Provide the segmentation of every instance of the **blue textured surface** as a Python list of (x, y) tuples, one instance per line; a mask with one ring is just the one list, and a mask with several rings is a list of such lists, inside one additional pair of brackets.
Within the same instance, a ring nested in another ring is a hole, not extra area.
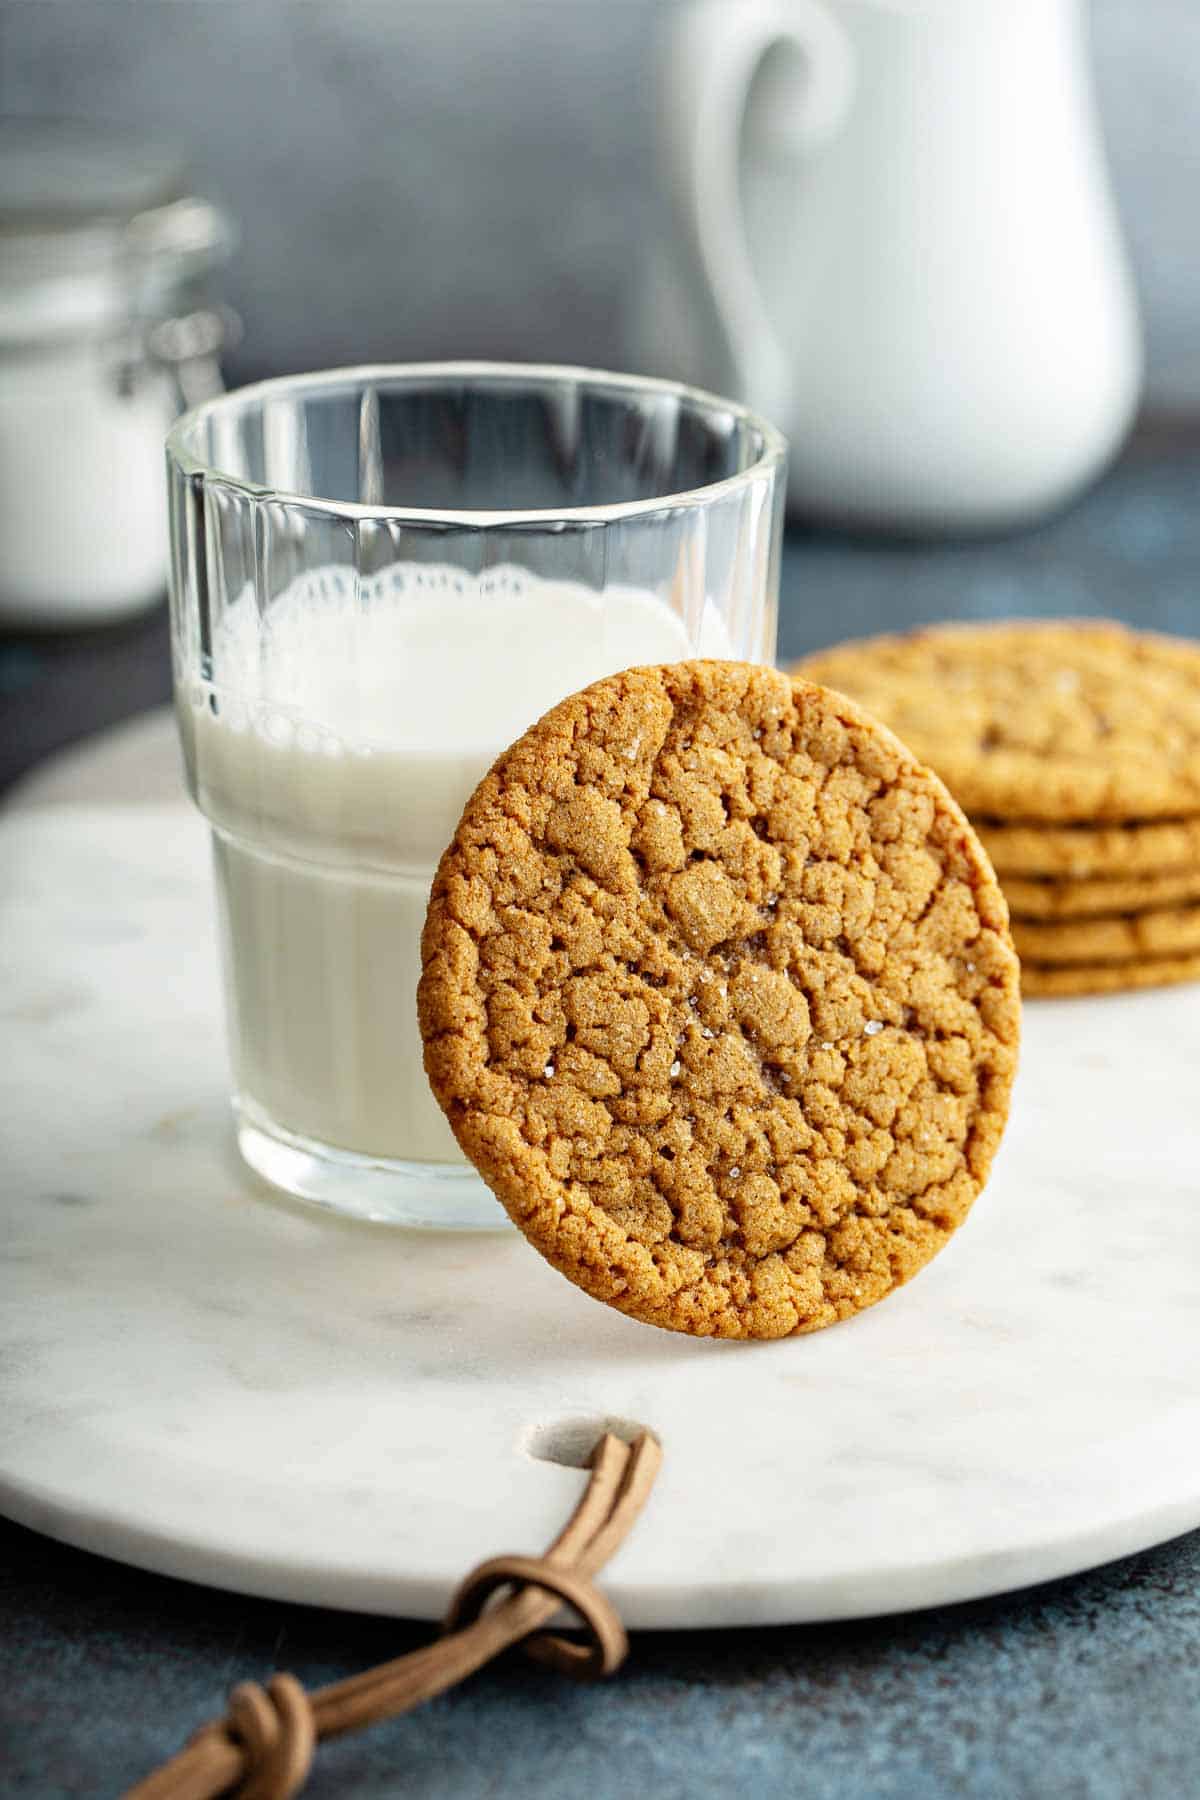
[[(1200, 1532), (1150, 1553), (1030, 1594), (893, 1619), (824, 1627), (639, 1636), (626, 1669), (607, 1687), (576, 1689), (513, 1658), (420, 1712), (321, 1748), (311, 1795), (477, 1800), (500, 1795), (676, 1800), (740, 1793), (758, 1800), (898, 1800), (1185, 1799), (1200, 1792)], [(427, 1641), (428, 1629), (219, 1595), (58, 1548), (13, 1525), (0, 1527), (0, 1610), (6, 1622), (0, 1654), (0, 1791), (6, 1797), (108, 1798), (180, 1745), (194, 1726), (218, 1710), (231, 1683), (287, 1666), (308, 1684), (327, 1681)]]
[(779, 654), (782, 661), (833, 641), (948, 618), (983, 619), (1015, 615), (1120, 617), (1140, 627), (1200, 637), (1200, 432), (1193, 426), (1142, 433), (1103, 480), (1071, 508), (1034, 529), (1010, 537), (955, 541), (932, 549), (928, 543), (866, 541), (789, 531), (781, 587)]
[[(641, 1636), (621, 1677), (603, 1689), (572, 1689), (514, 1659), (422, 1712), (321, 1750), (310, 1794), (448, 1800), (518, 1795), (685, 1800), (738, 1792), (758, 1800), (936, 1800), (954, 1795), (976, 1800), (1187, 1800), (1200, 1793), (1200, 1532), (1138, 1558), (1027, 1594), (903, 1618), (832, 1627)], [(242, 1599), (123, 1569), (0, 1523), (0, 1797), (110, 1797), (177, 1747), (237, 1681), (286, 1666), (316, 1685), (427, 1641), (426, 1628)], [(934, 548), (791, 534), (786, 555), (780, 648), (783, 658), (836, 638), (940, 617), (1038, 613), (1105, 613), (1200, 637), (1200, 436), (1143, 436), (1105, 483), (1063, 517), (1019, 538)], [(0, 715), (0, 766), (14, 769), (46, 741), (46, 709), (65, 738), (69, 697), (105, 692), (115, 713), (166, 693), (167, 672), (161, 619), (139, 629), (39, 646), (35, 668), (27, 645), (0, 642), (0, 679), (11, 695)]]

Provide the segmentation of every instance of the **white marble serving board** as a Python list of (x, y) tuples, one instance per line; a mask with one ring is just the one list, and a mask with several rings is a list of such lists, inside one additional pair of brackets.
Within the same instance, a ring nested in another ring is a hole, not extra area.
[(993, 1182), (957, 1240), (917, 1281), (851, 1324), (775, 1345), (697, 1343), (628, 1321), (573, 1290), (515, 1236), (421, 1236), (338, 1222), (270, 1199), (238, 1163), (230, 1135), (204, 828), (182, 805), (70, 806), (57, 799), (0, 822), (0, 1512), (75, 1544), (193, 1580), (284, 1598), (433, 1618), (466, 1568), (492, 1552), (539, 1549), (562, 1524), (584, 1477), (534, 1454), (540, 1434), (607, 1417), (652, 1425), (666, 1447), (660, 1487), (605, 1584), (632, 1626), (688, 1626), (845, 1617), (961, 1599), (1076, 1570), (1200, 1524), (1200, 989), (1031, 1006), (1013, 1119)]

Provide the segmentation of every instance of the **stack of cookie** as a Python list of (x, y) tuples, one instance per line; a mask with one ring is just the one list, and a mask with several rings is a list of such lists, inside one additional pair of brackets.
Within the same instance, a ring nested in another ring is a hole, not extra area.
[(857, 698), (938, 771), (977, 825), (1008, 899), (1028, 995), (1098, 993), (1200, 979), (1200, 643), (1136, 632), (1105, 621), (1012, 621), (991, 625), (942, 625), (899, 636), (848, 642), (807, 658), (792, 671)]

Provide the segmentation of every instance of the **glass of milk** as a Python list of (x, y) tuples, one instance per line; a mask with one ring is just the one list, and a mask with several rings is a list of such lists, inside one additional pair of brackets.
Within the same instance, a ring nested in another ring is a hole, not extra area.
[(223, 396), (186, 415), (169, 435), (172, 634), (177, 707), (190, 791), (211, 824), (238, 1142), (244, 1160), (274, 1187), (349, 1215), (422, 1227), (490, 1229), (507, 1221), (459, 1151), (425, 1080), (415, 1003), (420, 937), (432, 874), (470, 793), (499, 752), (561, 697), (623, 667), (703, 656), (769, 661), (774, 653), (785, 447), (776, 430), (737, 405), (669, 382), (568, 368), (462, 363), (349, 369), (272, 381)]

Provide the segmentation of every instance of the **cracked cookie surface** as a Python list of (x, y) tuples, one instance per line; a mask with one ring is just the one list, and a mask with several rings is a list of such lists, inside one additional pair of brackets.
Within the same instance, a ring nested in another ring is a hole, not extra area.
[(424, 935), (419, 1007), (428, 1077), (460, 1144), (537, 1250), (582, 1289), (645, 1322), (698, 1335), (776, 1337), (822, 1328), (880, 1299), (924, 1265), (963, 1220), (985, 1179), (1007, 1116), (1019, 1031), (1018, 969), (1000, 889), (970, 827), (939, 781), (852, 703), (768, 669), (737, 663), (692, 663), (624, 672), (562, 702), (503, 755), (473, 795), (435, 877)]
[(891, 728), (939, 773), (968, 812), (1014, 820), (1085, 821), (1145, 820), (1200, 813), (1200, 642), (1132, 631), (1112, 621), (1014, 621), (993, 624), (932, 626), (909, 634), (849, 642), (806, 658), (793, 672), (848, 693)]

